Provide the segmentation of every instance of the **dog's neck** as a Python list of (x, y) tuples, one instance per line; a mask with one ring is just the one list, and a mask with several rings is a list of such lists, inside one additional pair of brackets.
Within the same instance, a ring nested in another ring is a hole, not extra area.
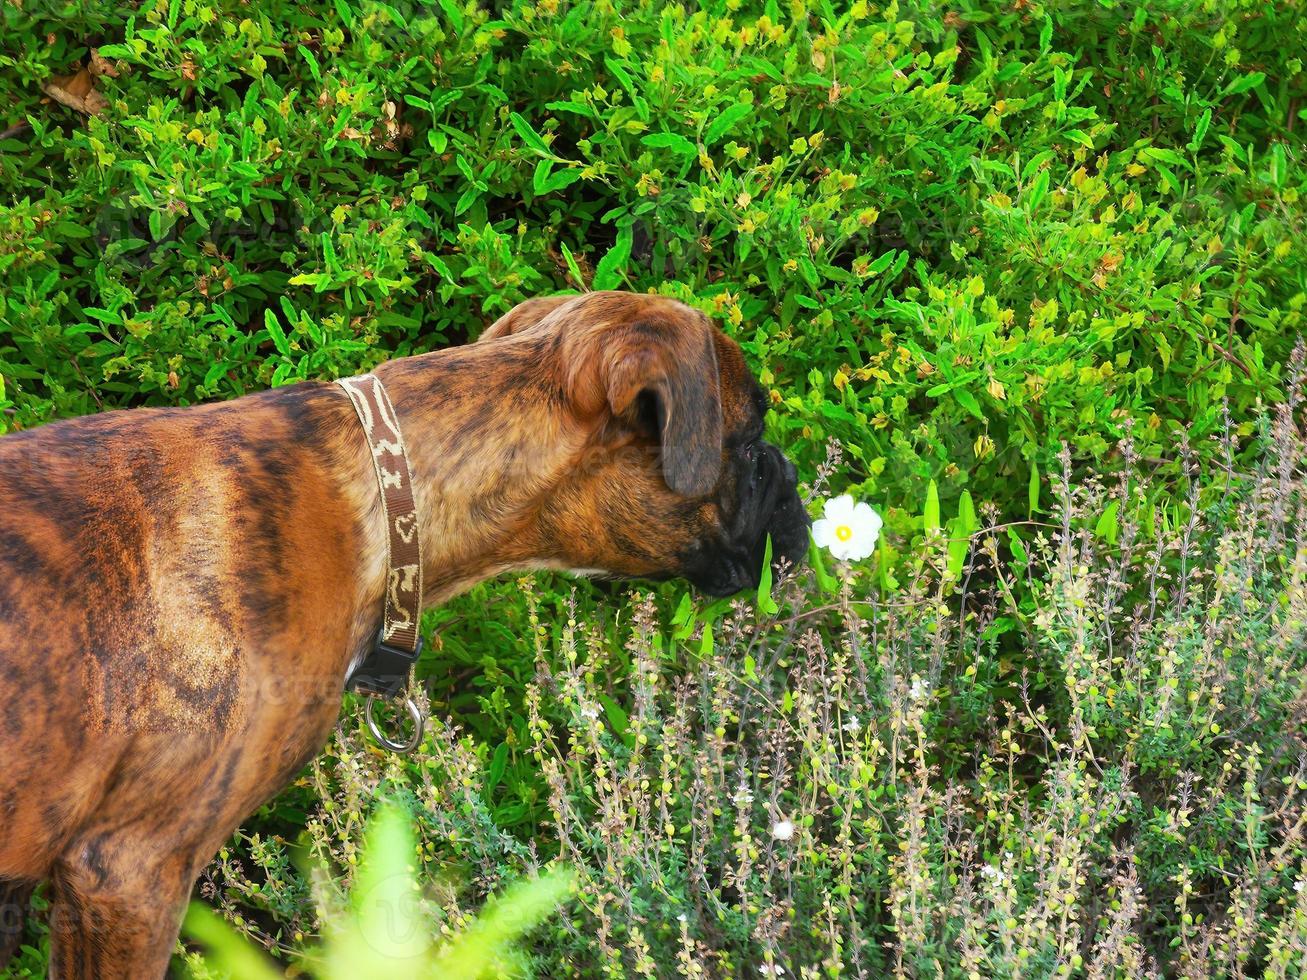
[[(506, 571), (550, 566), (551, 543), (544, 539), (535, 519), (537, 504), (557, 482), (565, 477), (593, 435), (593, 428), (561, 408), (561, 394), (549, 373), (541, 369), (545, 359), (541, 339), (512, 337), (482, 345), (476, 344), (387, 362), (376, 369), (394, 404), (411, 466), (420, 524), (426, 604), (442, 603), (487, 577)], [(380, 546), (384, 549), (383, 532), (376, 533)]]

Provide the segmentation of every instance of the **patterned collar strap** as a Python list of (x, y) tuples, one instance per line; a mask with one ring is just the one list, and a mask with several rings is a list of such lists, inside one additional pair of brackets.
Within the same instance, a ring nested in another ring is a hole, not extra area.
[(382, 498), (387, 531), (387, 574), (382, 628), (372, 649), (346, 680), (346, 689), (377, 697), (395, 697), (406, 688), (410, 670), (422, 650), (419, 628), (422, 594), (422, 561), (412, 477), (396, 414), (381, 380), (372, 374), (341, 379), (336, 382), (348, 393), (365, 433)]

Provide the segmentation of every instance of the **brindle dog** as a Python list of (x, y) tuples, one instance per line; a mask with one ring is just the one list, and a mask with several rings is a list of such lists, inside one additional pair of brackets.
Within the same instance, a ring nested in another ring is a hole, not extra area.
[[(0, 438), (0, 925), (1, 968), (35, 882), (50, 880), (53, 976), (142, 978), (164, 974), (193, 880), (242, 819), (279, 790), (321, 748), (336, 718), (345, 677), (379, 630), (387, 546), (376, 476), (351, 401), (338, 385), (307, 382), (222, 403), (179, 409), (121, 411), (63, 422)], [(794, 466), (761, 438), (766, 401), (736, 345), (696, 311), (663, 297), (605, 292), (524, 302), (497, 322), (473, 345), (383, 363), (376, 370), (393, 401), (409, 453), (419, 514), (426, 603), (441, 603), (489, 575), (544, 566), (628, 577), (684, 576), (710, 594), (728, 594), (756, 583), (768, 532), (778, 556), (798, 561), (806, 546), (808, 521), (796, 494)]]

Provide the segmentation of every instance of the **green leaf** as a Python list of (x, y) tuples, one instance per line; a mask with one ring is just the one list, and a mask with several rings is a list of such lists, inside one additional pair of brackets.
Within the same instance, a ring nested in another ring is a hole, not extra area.
[(567, 187), (582, 177), (581, 168), (573, 166), (552, 174), (545, 183), (543, 189), (544, 193), (554, 193)]
[(278, 351), (285, 356), (291, 356), (291, 351), (288, 340), (274, 312), (270, 309), (265, 309), (264, 317), (265, 325), (269, 335)]
[(103, 323), (120, 326), (124, 323), (121, 313), (96, 307), (87, 306), (82, 308), (84, 314)]
[(634, 737), (629, 730), (629, 719), (627, 714), (615, 700), (606, 694), (599, 693), (598, 698), (605, 710), (605, 714), (610, 725), (616, 735), (630, 747), (634, 747), (635, 741)]
[(774, 615), (780, 611), (771, 594), (773, 582), (772, 565), (772, 541), (769, 533), (765, 540), (763, 561), (757, 593), (757, 606), (760, 612), (766, 615)]
[[(542, 922), (570, 897), (574, 889), (575, 873), (568, 869), (551, 871), (536, 878), (525, 879), (509, 887), (502, 896), (492, 899), (469, 927), (438, 956), (433, 968), (419, 975), (459, 980), (473, 980), (490, 974), (491, 970), (503, 964), (502, 954), (507, 946)], [(382, 963), (382, 970), (374, 969), (356, 976), (395, 976), (394, 968)], [(406, 977), (420, 974), (408, 971)]]
[(571, 275), (578, 288), (585, 290), (587, 285), (578, 266), (572, 253), (565, 243), (559, 241), (559, 247)]
[(205, 958), (206, 964), (226, 975), (254, 980), (280, 980), (283, 976), (260, 951), (213, 911), (198, 901), (190, 903), (183, 927), (185, 935), (207, 947)]
[(1179, 194), (1182, 188), (1180, 182), (1172, 170), (1160, 163), (1154, 163), (1154, 167), (1163, 178), (1165, 182), (1172, 193)]
[(672, 636), (676, 639), (686, 639), (692, 632), (695, 621), (692, 597), (689, 592), (684, 592), (681, 597), (671, 621), (674, 631)]
[(219, 361), (208, 368), (202, 383), (204, 388), (211, 388), (226, 374), (230, 367), (225, 361)]
[(298, 52), (305, 60), (315, 81), (321, 83), (321, 76), (320, 67), (316, 58), (312, 52), (303, 45), (297, 45)]
[(1035, 211), (1046, 195), (1049, 187), (1050, 177), (1049, 170), (1045, 169), (1039, 172), (1029, 190), (1029, 211)]
[(958, 402), (963, 407), (979, 420), (984, 420), (984, 414), (975, 395), (967, 389), (963, 388), (956, 388), (953, 393), (954, 397)]
[(488, 767), (485, 783), (485, 790), (487, 795), (498, 786), (506, 770), (510, 752), (507, 743), (501, 742), (496, 749)]
[(329, 272), (339, 273), (341, 270), (331, 237), (329, 232), (324, 231), (320, 234), (320, 238), (323, 254), (324, 262)]
[(643, 137), (641, 142), (647, 147), (667, 149), (673, 152), (686, 157), (697, 157), (698, 149), (694, 143), (682, 136), (672, 133), (664, 132), (649, 134)]
[(1108, 505), (1104, 512), (1097, 521), (1095, 529), (1095, 535), (1113, 545), (1117, 542), (1119, 530), (1118, 517), (1119, 501), (1113, 500)]
[(928, 483), (923, 519), (924, 530), (928, 533), (935, 532), (941, 529), (939, 497), (936, 482), (932, 480)]
[(599, 262), (596, 268), (592, 286), (594, 290), (613, 289), (621, 285), (626, 264), (630, 255), (633, 233), (629, 224), (619, 230), (615, 244)]
[(1010, 549), (1014, 558), (1019, 565), (1023, 567), (1028, 564), (1029, 560), (1028, 553), (1015, 528), (1007, 528), (1007, 535)]
[(825, 594), (833, 594), (838, 592), (839, 586), (838, 580), (828, 572), (825, 566), (821, 550), (810, 536), (808, 550), (809, 567), (813, 570), (819, 590)]
[(457, 32), (462, 32), (464, 28), (465, 20), (463, 12), (456, 0), (439, 0), (441, 8), (445, 13), (450, 23)]
[(1212, 117), (1212, 112), (1210, 106), (1203, 111), (1196, 124), (1193, 137), (1188, 145), (1189, 152), (1196, 152), (1201, 146), (1204, 138), (1209, 128)]
[(533, 188), (537, 196), (543, 196), (566, 188), (581, 177), (581, 169), (577, 167), (568, 167), (556, 173), (551, 172), (555, 162), (552, 158), (539, 161), (533, 175)]
[(979, 527), (973, 501), (969, 491), (964, 490), (960, 498), (958, 515), (951, 523), (948, 548), (949, 554), (948, 568), (951, 575), (955, 578), (961, 575), (969, 549), (970, 537)]
[(898, 584), (892, 570), (892, 559), (884, 535), (878, 540), (877, 549), (878, 579), (883, 593), (887, 594), (892, 593)]
[(605, 58), (604, 63), (612, 75), (617, 78), (619, 82), (629, 95), (639, 117), (643, 121), (647, 123), (651, 117), (647, 102), (642, 96), (639, 88), (622, 65), (612, 58)]
[(736, 103), (726, 109), (711, 122), (704, 134), (704, 143), (708, 146), (712, 146), (730, 131), (739, 122), (747, 116), (754, 112), (754, 105), (747, 103)]
[(541, 196), (546, 192), (545, 188), (553, 166), (553, 161), (550, 159), (542, 159), (537, 164), (533, 174), (533, 188), (536, 195)]
[(867, 273), (870, 276), (877, 275), (886, 270), (895, 259), (897, 250), (892, 249), (881, 255), (868, 266)]
[(349, 902), (357, 919), (341, 943), (356, 947), (355, 956), (375, 962), (380, 958), (387, 960), (402, 960), (423, 955), (429, 943), (418, 919), (418, 886), (410, 867), (413, 860), (414, 842), (407, 818), (397, 806), (387, 804), (372, 817), (367, 828), (363, 858), (355, 875)]
[(546, 157), (556, 158), (556, 156), (527, 120), (517, 112), (511, 112), (510, 121), (519, 136), (530, 149)]
[(1286, 153), (1284, 144), (1278, 142), (1271, 145), (1271, 161), (1269, 173), (1273, 185), (1279, 188), (1283, 187), (1287, 170)]
[(1028, 488), (1028, 516), (1032, 518), (1039, 510), (1040, 488), (1041, 483), (1039, 469), (1036, 462), (1032, 460)]
[(1226, 88), (1222, 94), (1225, 96), (1244, 93), (1262, 84), (1267, 76), (1262, 72), (1252, 72), (1233, 80)]
[(968, 490), (963, 490), (959, 503), (959, 531), (965, 536), (969, 536), (976, 532), (980, 527), (977, 517), (972, 496)]

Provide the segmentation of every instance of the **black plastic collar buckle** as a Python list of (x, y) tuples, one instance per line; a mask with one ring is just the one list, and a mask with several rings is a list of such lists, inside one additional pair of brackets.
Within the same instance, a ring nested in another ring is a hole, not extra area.
[(416, 649), (411, 651), (385, 642), (380, 630), (371, 650), (346, 680), (346, 689), (353, 692), (381, 698), (391, 699), (402, 693), (406, 688), (411, 670), (421, 653), (423, 646), (422, 637), (418, 637)]

